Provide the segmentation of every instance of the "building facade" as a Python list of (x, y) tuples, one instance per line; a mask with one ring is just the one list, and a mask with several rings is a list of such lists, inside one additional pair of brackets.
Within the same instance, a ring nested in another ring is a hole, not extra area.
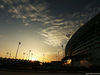
[(96, 66), (100, 65), (100, 13), (95, 16), (95, 17), (88, 21), (88, 22), (75, 32), (75, 33), (71, 38), (67, 44), (65, 50), (65, 56), (62, 60), (64, 61), (68, 59), (72, 59), (72, 63), (80, 63), (81, 65), (82, 61), (86, 61), (92, 65), (96, 65), (94, 66), (98, 65)]

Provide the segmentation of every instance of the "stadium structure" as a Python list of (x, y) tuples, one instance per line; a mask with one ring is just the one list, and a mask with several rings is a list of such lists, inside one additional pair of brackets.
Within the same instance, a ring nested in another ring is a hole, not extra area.
[(87, 22), (87, 23), (77, 30), (68, 42), (65, 48), (65, 57), (61, 60), (64, 61), (65, 63), (68, 62), (69, 58), (71, 61), (71, 65), (76, 66), (100, 66), (100, 13), (98, 14), (93, 18)]

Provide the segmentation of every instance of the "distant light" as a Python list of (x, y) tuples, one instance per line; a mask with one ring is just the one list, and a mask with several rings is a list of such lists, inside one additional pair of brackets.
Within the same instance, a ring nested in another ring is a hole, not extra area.
[(36, 58), (33, 58), (30, 60), (35, 61), (36, 61)]
[(72, 61), (73, 60), (69, 59), (66, 61), (70, 64)]
[(70, 59), (69, 59), (63, 64), (71, 64), (72, 60)]

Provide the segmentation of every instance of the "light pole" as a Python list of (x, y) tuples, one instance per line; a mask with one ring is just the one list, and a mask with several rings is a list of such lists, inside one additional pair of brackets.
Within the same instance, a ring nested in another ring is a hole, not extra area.
[(59, 51), (58, 53), (58, 62), (59, 60)]
[(23, 53), (23, 59), (24, 61), (24, 57), (25, 53)]
[(33, 54), (32, 52), (31, 55), (31, 59), (32, 61)]
[(28, 61), (30, 58), (30, 54), (31, 50), (29, 50), (29, 56)]
[(28, 60), (28, 55), (27, 53), (26, 60)]
[(19, 41), (18, 47), (16, 53), (15, 59), (17, 59), (18, 49), (19, 51), (19, 45), (22, 43), (20, 42)]
[(57, 60), (57, 55), (56, 57), (56, 62)]
[(9, 53), (10, 52), (7, 52), (6, 57), (7, 59), (7, 57)]
[(62, 49), (63, 59), (64, 57), (63, 45), (62, 46)]
[(11, 56), (11, 52), (9, 55), (9, 59)]
[(45, 54), (43, 54), (43, 64), (44, 62), (44, 58)]

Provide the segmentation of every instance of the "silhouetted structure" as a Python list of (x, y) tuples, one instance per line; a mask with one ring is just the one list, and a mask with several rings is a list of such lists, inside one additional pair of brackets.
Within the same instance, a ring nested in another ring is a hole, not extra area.
[(33, 61), (29, 60), (31, 61), (27, 60), (16, 59), (12, 59), (8, 58), (9, 59), (5, 58), (0, 58), (0, 69), (1, 67), (6, 68), (13, 68), (18, 67), (16, 68), (25, 67), (35, 67), (40, 65), (40, 61)]
[(16, 53), (15, 59), (17, 59), (18, 49), (19, 51), (19, 45), (21, 45), (21, 42), (19, 42), (18, 47)]
[(79, 29), (76, 31), (76, 32), (71, 38), (67, 44), (65, 50), (65, 57), (62, 59), (65, 63), (66, 61), (66, 60), (70, 59), (72, 60), (71, 65), (74, 66), (100, 66), (100, 13), (98, 14), (84, 25)]

